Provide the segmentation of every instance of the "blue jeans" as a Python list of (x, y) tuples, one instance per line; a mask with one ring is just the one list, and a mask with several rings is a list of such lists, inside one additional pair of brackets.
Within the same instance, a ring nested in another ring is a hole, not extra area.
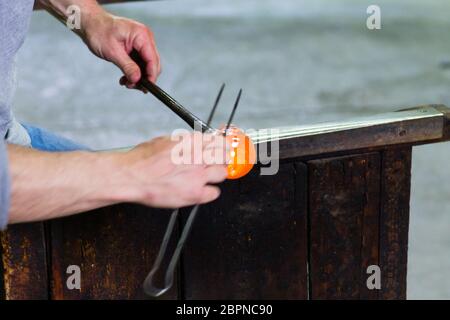
[(22, 124), (28, 133), (31, 139), (31, 144), (33, 148), (38, 150), (52, 152), (76, 151), (77, 150), (89, 150), (89, 148), (85, 146), (72, 141), (72, 140), (57, 135), (47, 130), (36, 127), (26, 124)]

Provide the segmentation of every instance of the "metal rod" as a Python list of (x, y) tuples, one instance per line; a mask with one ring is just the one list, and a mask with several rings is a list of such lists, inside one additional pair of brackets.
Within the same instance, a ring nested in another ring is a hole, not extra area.
[(207, 120), (207, 124), (211, 125), (212, 120), (214, 116), (216, 109), (220, 100), (225, 87), (225, 83), (223, 83), (216, 98), (215, 103), (212, 110), (211, 111), (209, 116)]
[(155, 84), (151, 82), (145, 78), (145, 65), (139, 55), (137, 51), (133, 50), (130, 56), (139, 66), (142, 74), (139, 84), (150, 92), (159, 100), (176, 114), (190, 126), (194, 130), (198, 128), (203, 132), (213, 129), (209, 125), (189, 111), (162, 89)]
[(225, 136), (230, 126), (235, 114), (237, 108), (239, 104), (242, 92), (242, 89), (240, 89), (236, 100), (229, 118), (227, 124), (225, 128), (224, 135)]

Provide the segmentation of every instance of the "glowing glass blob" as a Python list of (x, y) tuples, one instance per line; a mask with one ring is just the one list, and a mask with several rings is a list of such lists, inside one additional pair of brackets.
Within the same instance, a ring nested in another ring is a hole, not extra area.
[(244, 176), (250, 172), (254, 165), (256, 161), (256, 150), (252, 140), (239, 129), (235, 127), (230, 127), (226, 133), (226, 139), (230, 147), (230, 160), (227, 167), (228, 173), (227, 179), (238, 179)]

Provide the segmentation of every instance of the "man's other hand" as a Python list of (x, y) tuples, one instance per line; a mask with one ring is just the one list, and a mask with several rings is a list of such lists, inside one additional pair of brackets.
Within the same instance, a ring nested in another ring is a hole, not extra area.
[[(149, 206), (163, 208), (175, 208), (210, 202), (219, 197), (220, 189), (214, 185), (225, 180), (227, 176), (226, 164), (229, 159), (225, 139), (220, 135), (209, 135), (196, 133), (184, 135), (182, 141), (173, 141), (168, 137), (161, 137), (142, 144), (121, 156), (117, 172), (124, 183), (118, 194), (119, 201), (131, 201), (141, 203)], [(186, 163), (177, 163), (175, 157), (183, 143), (186, 154), (182, 156)], [(195, 159), (201, 160), (195, 163)]]
[(147, 91), (136, 85), (141, 77), (141, 72), (138, 66), (129, 56), (133, 49), (139, 53), (146, 66), (146, 75), (149, 81), (155, 83), (161, 71), (160, 57), (157, 49), (153, 33), (148, 27), (143, 24), (130, 19), (115, 16), (103, 10), (99, 12), (91, 13), (83, 22), (83, 27), (84, 40), (92, 52), (99, 57), (113, 63), (122, 70), (124, 75), (119, 82), (129, 88), (133, 88), (140, 89), (145, 92)]

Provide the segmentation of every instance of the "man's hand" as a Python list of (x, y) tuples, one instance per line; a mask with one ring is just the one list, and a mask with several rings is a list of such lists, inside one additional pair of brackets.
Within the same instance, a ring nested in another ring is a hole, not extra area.
[[(222, 136), (209, 136), (209, 140), (202, 148), (194, 150), (192, 155), (200, 153), (203, 159), (216, 155), (219, 164), (174, 164), (172, 150), (178, 144), (167, 137), (158, 138), (142, 144), (127, 152), (75, 152), (47, 153), (12, 145), (8, 145), (8, 152), (12, 185), (11, 205), (9, 223), (26, 222), (55, 218), (85, 211), (121, 202), (133, 202), (159, 208), (173, 208), (214, 201), (220, 194), (219, 188), (212, 185), (223, 181), (227, 174), (225, 163), (229, 159), (222, 159), (225, 141)], [(196, 133), (190, 136), (197, 143), (208, 136)]]
[(149, 28), (138, 22), (128, 19), (114, 16), (104, 11), (101, 13), (93, 16), (84, 22), (85, 34), (84, 40), (92, 52), (99, 57), (111, 62), (121, 69), (124, 75), (120, 80), (120, 84), (134, 89), (141, 76), (141, 72), (138, 66), (129, 56), (133, 49), (139, 53), (141, 58), (146, 63), (146, 75), (149, 81), (155, 82), (161, 71), (160, 58), (156, 46), (153, 34)]
[[(125, 183), (123, 188), (119, 193), (119, 201), (129, 201), (138, 202), (152, 207), (169, 208), (175, 208), (211, 202), (220, 196), (220, 188), (210, 185), (222, 182), (227, 177), (226, 163), (228, 159), (223, 155), (226, 155), (226, 142), (223, 136), (203, 135), (197, 132), (191, 135), (185, 135), (180, 142), (173, 141), (168, 137), (161, 137), (142, 144), (124, 154), (119, 161), (118, 174), (122, 176), (121, 180), (131, 183), (131, 185)], [(186, 163), (176, 164), (174, 149), (178, 147), (184, 143), (189, 154), (182, 156)], [(202, 162), (195, 165), (195, 158)], [(192, 146), (199, 146), (193, 150)], [(206, 164), (209, 160), (211, 164)]]
[(136, 85), (141, 77), (141, 72), (138, 66), (129, 56), (132, 50), (136, 50), (140, 55), (141, 58), (145, 63), (146, 76), (150, 82), (156, 82), (161, 70), (160, 58), (156, 46), (153, 34), (149, 28), (141, 23), (128, 19), (115, 16), (107, 12), (94, 0), (39, 0), (46, 10), (63, 22), (67, 21), (68, 15), (67, 9), (73, 5), (79, 6), (81, 17), (81, 30), (74, 29), (73, 31), (80, 36), (94, 54), (101, 58), (111, 62), (121, 69), (124, 75), (119, 82), (129, 88), (136, 88), (146, 92), (146, 90)]

